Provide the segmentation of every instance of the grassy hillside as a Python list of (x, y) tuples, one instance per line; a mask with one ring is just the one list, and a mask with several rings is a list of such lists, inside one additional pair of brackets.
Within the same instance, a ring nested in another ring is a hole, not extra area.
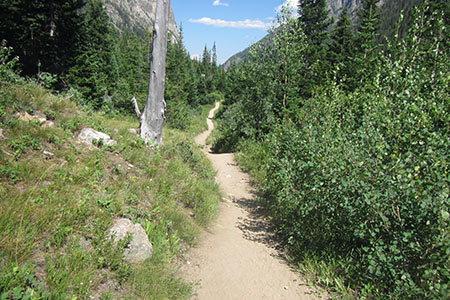
[[(122, 298), (137, 299), (179, 299), (189, 296), (190, 287), (174, 275), (174, 270), (169, 266), (184, 249), (193, 244), (201, 229), (216, 213), (220, 197), (211, 166), (192, 141), (192, 136), (202, 130), (208, 107), (195, 116), (195, 120), (188, 131), (164, 129), (164, 146), (157, 149), (148, 148), (136, 134), (130, 133), (129, 128), (138, 128), (138, 121), (132, 118), (79, 110), (73, 100), (78, 96), (69, 94), (54, 95), (35, 82), (17, 78), (0, 67), (0, 127), (2, 131), (0, 138), (0, 299), (105, 299)], [(108, 240), (107, 235), (111, 222), (116, 217), (128, 218), (144, 227), (154, 249), (152, 258), (138, 266), (125, 263), (123, 259), (124, 243), (115, 246)], [(118, 145), (105, 147), (100, 144), (89, 147), (77, 142), (76, 136), (84, 126), (109, 134)], [(21, 120), (25, 113), (45, 116), (46, 120)]]

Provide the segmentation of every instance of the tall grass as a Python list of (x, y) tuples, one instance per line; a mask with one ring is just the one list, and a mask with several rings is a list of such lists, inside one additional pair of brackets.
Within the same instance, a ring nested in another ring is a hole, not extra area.
[[(72, 103), (68, 94), (54, 95), (33, 82), (17, 82), (0, 82), (0, 125), (6, 138), (0, 141), (0, 297), (16, 299), (30, 297), (38, 299), (86, 299), (90, 296), (109, 298), (177, 299), (189, 297), (190, 287), (175, 275), (169, 266), (185, 247), (181, 245), (194, 243), (195, 237), (216, 213), (220, 196), (212, 168), (197, 146), (193, 144), (191, 137), (203, 128), (200, 119), (204, 122), (206, 107), (202, 114), (196, 114), (189, 132), (172, 129), (164, 129), (164, 146), (157, 149), (146, 147), (140, 138), (127, 130), (138, 127), (138, 121), (130, 117), (113, 117), (100, 113), (81, 111)], [(105, 236), (112, 219), (117, 217), (125, 217), (144, 226), (155, 249), (153, 257), (139, 266), (129, 265), (123, 261), (123, 247), (111, 244)], [(89, 148), (78, 143), (75, 137), (83, 127), (90, 127), (108, 134), (118, 143), (114, 147)], [(21, 121), (17, 115), (26, 112), (34, 114), (41, 111), (55, 124), (51, 127), (44, 127), (38, 122)]]

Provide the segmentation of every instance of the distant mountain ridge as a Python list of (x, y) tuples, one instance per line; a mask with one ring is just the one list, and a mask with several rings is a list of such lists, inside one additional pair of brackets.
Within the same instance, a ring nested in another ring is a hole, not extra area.
[[(111, 19), (113, 24), (119, 31), (126, 30), (130, 30), (139, 36), (144, 37), (146, 32), (152, 29), (154, 24), (156, 9), (156, 0), (103, 0), (106, 9)], [(172, 40), (179, 39), (178, 29), (172, 9), (170, 9), (169, 22), (169, 31), (172, 35)]]
[[(407, 13), (419, 0), (380, 0), (378, 4), (380, 6), (382, 14), (382, 18), (380, 26), (380, 29), (383, 34), (389, 33), (392, 28), (392, 26), (400, 16), (400, 11), (403, 10)], [(358, 20), (357, 11), (361, 8), (362, 0), (329, 0), (327, 3), (327, 8), (329, 11), (329, 16), (334, 18), (335, 23), (336, 22), (343, 10), (347, 8), (351, 19), (354, 25)], [(237, 53), (228, 59), (223, 65), (224, 69), (228, 69), (231, 64), (234, 63), (238, 65), (248, 60), (250, 47), (249, 47)], [(265, 43), (269, 42), (271, 35), (270, 33), (256, 43), (264, 42)], [(407, 29), (403, 28), (404, 32)]]

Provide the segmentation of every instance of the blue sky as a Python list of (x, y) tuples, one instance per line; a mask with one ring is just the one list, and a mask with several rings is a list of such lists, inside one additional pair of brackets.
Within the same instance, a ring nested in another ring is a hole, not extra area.
[(277, 8), (287, 1), (291, 5), (295, 5), (298, 0), (171, 0), (171, 5), (178, 25), (182, 23), (184, 39), (184, 43), (191, 56), (202, 55), (205, 44), (210, 50), (214, 42), (216, 43), (218, 63), (222, 64), (230, 57), (265, 36), (272, 23), (273, 18), (276, 16)]

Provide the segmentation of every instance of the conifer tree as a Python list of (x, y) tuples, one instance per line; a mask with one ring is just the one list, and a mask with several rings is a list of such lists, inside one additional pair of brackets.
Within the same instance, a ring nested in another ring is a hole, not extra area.
[(298, 8), (299, 17), (298, 18), (301, 30), (306, 35), (307, 51), (305, 56), (306, 62), (303, 79), (300, 84), (302, 86), (301, 91), (301, 95), (303, 98), (307, 98), (311, 97), (314, 86), (318, 86), (324, 83), (330, 67), (325, 62), (327, 46), (325, 43), (329, 36), (328, 32), (328, 28), (333, 22), (333, 20), (328, 18), (328, 12), (326, 9), (326, 0), (300, 0)]
[(109, 18), (101, 2), (97, 0), (89, 1), (85, 14), (85, 20), (83, 26), (83, 34), (78, 42), (82, 45), (77, 53), (76, 64), (70, 71), (67, 77), (69, 83), (79, 88), (88, 101), (91, 106), (97, 109), (103, 105), (104, 98), (111, 86), (112, 70), (111, 60), (113, 48), (112, 39), (112, 29), (109, 22)]
[(304, 33), (307, 37), (310, 44), (316, 47), (323, 46), (328, 37), (328, 28), (334, 21), (328, 18), (329, 13), (326, 9), (326, 0), (300, 0), (298, 8), (299, 18), (300, 25)]
[(355, 62), (355, 80), (361, 83), (369, 78), (373, 78), (374, 72), (376, 72), (377, 62), (377, 55), (379, 50), (378, 39), (378, 33), (380, 21), (380, 13), (377, 4), (380, 0), (362, 0), (362, 9), (358, 10), (359, 22), (358, 28), (357, 30)]
[(76, 41), (80, 34), (83, 20), (79, 10), (85, 5), (85, 1), (81, 0), (72, 0), (50, 1), (38, 0), (34, 1), (2, 0), (0, 4), (0, 38), (7, 40), (9, 45), (13, 47), (15, 55), (19, 57), (22, 71), (24, 75), (33, 76), (43, 71), (58, 74), (64, 73), (73, 64), (76, 51), (79, 45)]
[(216, 43), (214, 42), (212, 49), (212, 63), (215, 67), (217, 64), (217, 54)]
[(336, 25), (332, 31), (328, 54), (328, 59), (330, 63), (336, 70), (336, 77), (337, 81), (343, 84), (347, 89), (350, 88), (354, 70), (352, 69), (353, 62), (355, 39), (351, 22), (349, 17), (347, 7), (342, 12)]
[(375, 48), (377, 39), (379, 26), (380, 22), (380, 13), (377, 4), (380, 0), (362, 0), (362, 9), (358, 10), (359, 22), (358, 29), (357, 48), (363, 55), (367, 56), (371, 50)]

